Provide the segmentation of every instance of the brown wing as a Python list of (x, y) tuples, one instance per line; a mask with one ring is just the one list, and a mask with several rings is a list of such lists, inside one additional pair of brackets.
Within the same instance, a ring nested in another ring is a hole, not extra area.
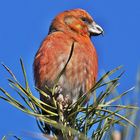
[(46, 38), (42, 44), (35, 57), (34, 64), (34, 74), (35, 82), (37, 87), (42, 88), (46, 83), (48, 86), (52, 86), (53, 85), (53, 81), (55, 80), (57, 76), (60, 72), (61, 71), (60, 67), (62, 67), (62, 63), (66, 63), (66, 62), (68, 55), (69, 51), (69, 47), (72, 42), (72, 41), (65, 37), (61, 37), (65, 35), (61, 32), (56, 32), (54, 33), (53, 33)]

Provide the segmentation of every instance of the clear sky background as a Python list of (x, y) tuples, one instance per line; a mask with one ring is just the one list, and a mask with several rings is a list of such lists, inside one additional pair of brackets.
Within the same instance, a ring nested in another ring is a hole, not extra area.
[[(34, 56), (40, 45), (42, 41), (48, 33), (48, 29), (50, 25), (52, 19), (59, 13), (65, 10), (77, 8), (82, 8), (88, 11), (94, 18), (97, 23), (102, 26), (105, 31), (104, 37), (100, 36), (91, 38), (94, 43), (98, 53), (99, 61), (99, 78), (103, 70), (110, 70), (120, 65), (124, 66), (125, 73), (121, 80), (121, 85), (118, 91), (123, 91), (135, 85), (136, 81), (136, 75), (140, 62), (140, 0), (103, 0), (39, 0), (0, 0), (0, 62), (2, 62), (9, 66), (17, 76), (17, 77), (22, 83), (22, 79), (21, 71), (19, 63), (19, 58), (22, 57), (24, 62), (28, 77), (30, 85), (35, 95), (37, 95), (37, 91), (33, 90), (34, 86), (33, 77), (32, 65)], [(28, 116), (10, 105), (1, 100), (0, 101), (0, 140), (2, 136), (11, 132), (17, 135), (21, 135), (22, 132), (31, 131), (39, 132), (38, 128), (35, 121), (32, 117)], [(13, 91), (9, 89), (6, 79), (8, 75), (2, 66), (0, 66), (0, 86), (8, 90), (15, 97), (17, 96)], [(130, 95), (126, 100), (133, 100), (134, 95)]]

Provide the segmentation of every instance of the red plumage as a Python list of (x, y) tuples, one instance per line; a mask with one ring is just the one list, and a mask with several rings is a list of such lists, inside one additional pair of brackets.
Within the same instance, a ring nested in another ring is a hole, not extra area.
[[(53, 87), (54, 81), (57, 77), (64, 67), (69, 57), (72, 45), (74, 42), (74, 47), (73, 51), (72, 56), (64, 72), (60, 78), (58, 84), (62, 89), (61, 93), (64, 98), (68, 98), (69, 102), (73, 103), (77, 100), (81, 93), (83, 94), (87, 92), (95, 83), (97, 76), (98, 67), (97, 56), (95, 48), (90, 39), (91, 35), (98, 35), (103, 33), (102, 28), (95, 23), (90, 15), (85, 11), (81, 9), (75, 9), (73, 10), (65, 11), (57, 16), (53, 21), (48, 35), (43, 42), (37, 53), (35, 57), (34, 64), (34, 74), (36, 86), (46, 92), (45, 85), (49, 87)], [(40, 95), (42, 101), (47, 102), (44, 97), (45, 96)]]

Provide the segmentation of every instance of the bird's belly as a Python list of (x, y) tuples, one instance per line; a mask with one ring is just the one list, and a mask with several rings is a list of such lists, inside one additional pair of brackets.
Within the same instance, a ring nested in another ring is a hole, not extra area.
[[(65, 71), (62, 75), (59, 80), (59, 84), (62, 88), (62, 92), (64, 96), (69, 96), (69, 97), (74, 104), (75, 100), (76, 102), (79, 95), (86, 93), (92, 86), (94, 84), (96, 75), (95, 76), (96, 71), (94, 70), (96, 70), (95, 66), (96, 66), (95, 62), (93, 62), (93, 60), (86, 57), (79, 57), (79, 59), (73, 58), (68, 64)], [(66, 65), (65, 64), (61, 64), (61, 68), (62, 70), (62, 66)]]

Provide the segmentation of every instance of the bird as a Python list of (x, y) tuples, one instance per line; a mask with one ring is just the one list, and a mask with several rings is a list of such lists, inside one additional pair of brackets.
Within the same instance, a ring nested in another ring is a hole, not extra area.
[[(68, 10), (60, 13), (53, 19), (51, 24), (49, 30), (48, 34), (43, 41), (35, 56), (33, 65), (35, 84), (36, 88), (43, 90), (46, 94), (50, 95), (50, 94), (45, 87), (52, 88), (54, 85), (56, 80), (60, 73), (64, 68), (67, 62), (68, 63), (64, 71), (58, 80), (56, 92), (58, 93), (56, 99), (59, 103), (60, 99), (64, 104), (72, 104), (76, 102), (82, 94), (88, 94), (88, 92), (94, 85), (96, 81), (98, 72), (98, 56), (95, 48), (91, 40), (91, 36), (97, 36), (103, 34), (103, 28), (97, 24), (89, 13), (82, 9), (71, 9), (73, 10)], [(51, 102), (52, 99), (47, 100), (44, 95), (40, 94), (40, 99), (46, 103)], [(69, 63), (68, 61), (72, 47), (73, 45), (73, 49), (72, 54)]]

